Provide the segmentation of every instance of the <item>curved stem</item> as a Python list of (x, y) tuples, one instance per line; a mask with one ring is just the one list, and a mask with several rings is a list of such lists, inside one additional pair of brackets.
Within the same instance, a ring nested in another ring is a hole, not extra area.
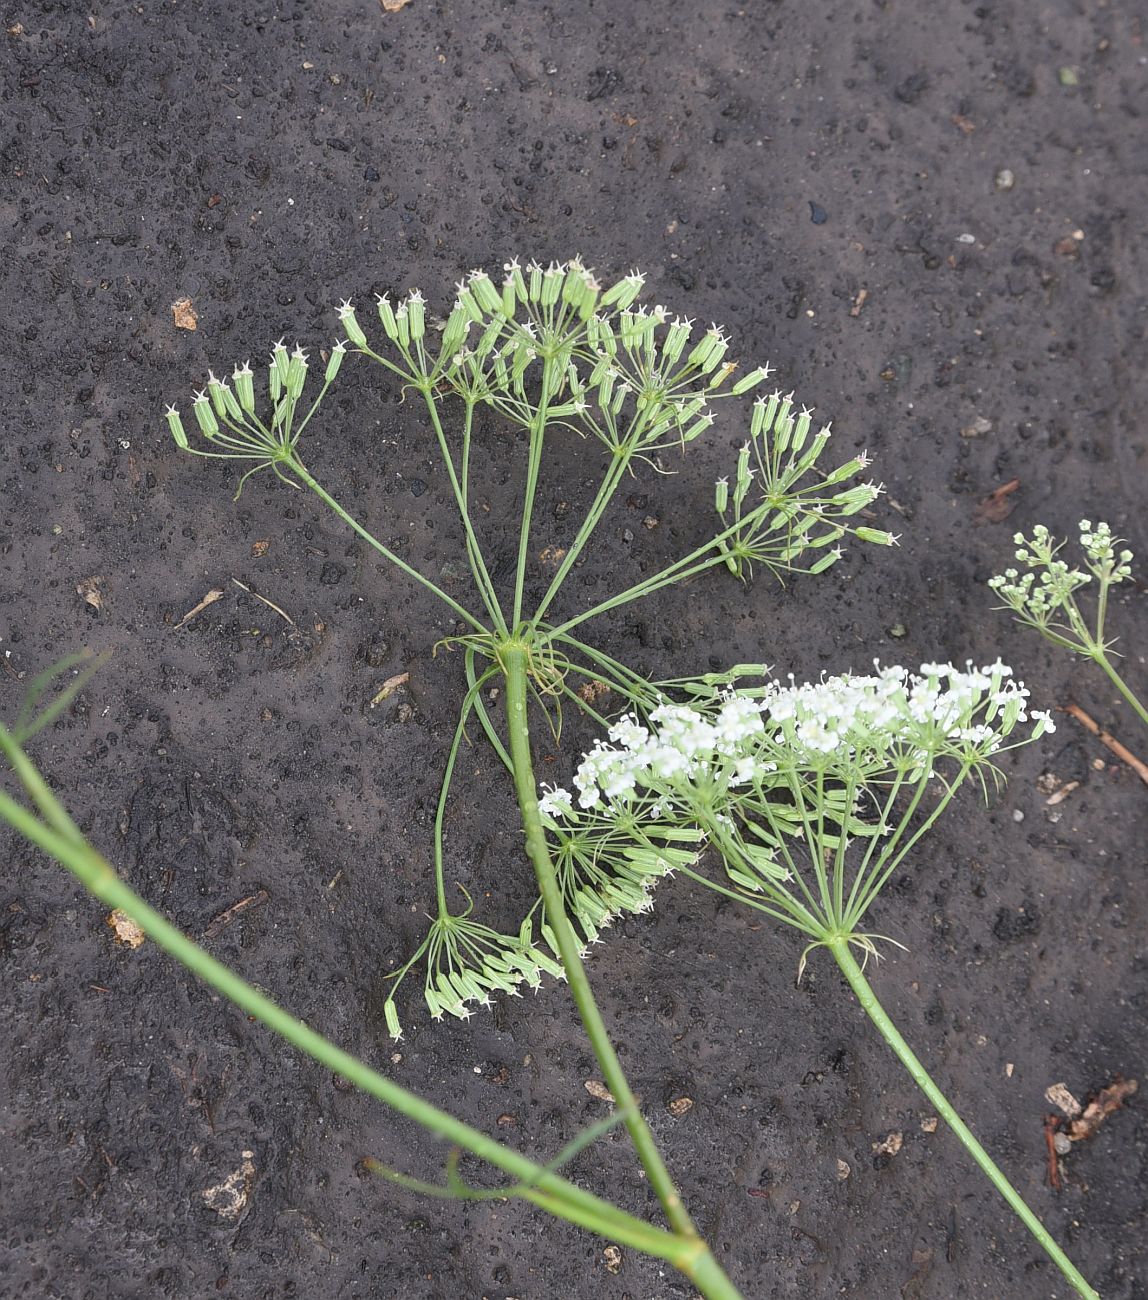
[(296, 455), (286, 462), (292, 472), (323, 501), (350, 527), (371, 546), (393, 564), (436, 596), (476, 631), (489, 635), (489, 630), (472, 614), (431, 580), (403, 560), (393, 551), (378, 540), (331, 496), (310, 473)]
[(953, 1131), (970, 1155), (1078, 1293), (1090, 1300), (1099, 1300), (1098, 1294), (1075, 1267), (983, 1148), (907, 1044), (881, 1005), (852, 953), (847, 938), (836, 937), (826, 944), (865, 1011), (915, 1082)]
[[(492, 722), (480, 693), (475, 693), (474, 708), (484, 732), (499, 758), (509, 772), (513, 773), (513, 763)], [(475, 650), (471, 647), (467, 647), (465, 658), (465, 668), (468, 684), (473, 689), (477, 680), (475, 664)]]
[[(109, 907), (118, 908), (139, 925), (154, 942), (229, 1001), (312, 1058), (439, 1137), (453, 1143), (531, 1187), (550, 1194), (546, 1208), (553, 1214), (579, 1224), (592, 1214), (595, 1224), (609, 1223), (609, 1236), (631, 1235), (637, 1248), (692, 1268), (693, 1256), (669, 1233), (663, 1232), (571, 1183), (393, 1082), (341, 1049), (297, 1019), (198, 946), (140, 898), (115, 872), (109, 863), (84, 840), (73, 823), (68, 835), (40, 821), (26, 808), (0, 790), (0, 818), (64, 865), (92, 895)], [(22, 781), (27, 774), (18, 769)]]
[(446, 898), (443, 859), (443, 824), (446, 805), (458, 753), (463, 737), (466, 723), (480, 690), (487, 680), (496, 673), (497, 669), (488, 669), (483, 676), (472, 683), (462, 704), (443, 776), (436, 812), (434, 830), (434, 861), (436, 890), (439, 920), (450, 916)]

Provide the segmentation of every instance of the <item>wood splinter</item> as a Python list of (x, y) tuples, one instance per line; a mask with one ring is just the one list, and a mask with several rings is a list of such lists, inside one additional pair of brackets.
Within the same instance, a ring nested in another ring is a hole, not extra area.
[(1133, 770), (1145, 784), (1148, 784), (1148, 766), (1133, 754), (1076, 704), (1064, 705), (1062, 711), (1074, 717), (1118, 758)]

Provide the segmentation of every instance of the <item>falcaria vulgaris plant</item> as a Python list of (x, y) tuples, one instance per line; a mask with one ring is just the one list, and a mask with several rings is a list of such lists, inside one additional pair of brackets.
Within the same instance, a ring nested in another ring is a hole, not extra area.
[[(173, 407), (166, 418), (178, 446), (198, 456), (235, 460), (245, 479), (262, 469), (319, 497), (377, 553), (443, 601), (457, 622), (448, 644), (460, 653), (465, 679), (454, 736), (447, 751), (434, 831), (436, 911), (424, 941), (396, 974), (395, 986), (419, 970), (430, 1016), (459, 1015), (552, 973), (566, 979), (604, 1077), (670, 1230), (632, 1220), (615, 1232), (603, 1203), (580, 1205), (553, 1163), (517, 1170), (511, 1193), (672, 1262), (708, 1297), (737, 1295), (690, 1220), (615, 1054), (582, 964), (586, 949), (619, 914), (645, 911), (658, 878), (677, 870), (799, 930), (810, 949), (827, 948), (888, 1042), (1080, 1295), (1095, 1295), (969, 1132), (883, 1012), (854, 954), (871, 955), (878, 940), (863, 924), (881, 889), (968, 777), (993, 777), (992, 756), (1048, 727), (1002, 665), (966, 670), (927, 664), (916, 675), (891, 667), (802, 687), (768, 681), (760, 664), (655, 684), (584, 638), (588, 621), (713, 570), (823, 573), (835, 563), (847, 536), (887, 547), (895, 537), (858, 520), (881, 490), (863, 479), (864, 453), (827, 468), (830, 432), (780, 392), (758, 395), (769, 368), (740, 371), (724, 335), (639, 303), (643, 277), (634, 272), (604, 289), (579, 261), (545, 267), (510, 262), (499, 285), (482, 271), (467, 276), (445, 321), (434, 323), (419, 292), (377, 303), (379, 351), (348, 301), (338, 311), (345, 338), (331, 349), (317, 385), (303, 349), (276, 344), (258, 393), (250, 365), (209, 381), (194, 401), (195, 441)], [(376, 365), (422, 407), (460, 518), (473, 595), (459, 600), (374, 535), (324, 487), (302, 442), (350, 351)], [(622, 484), (651, 460), (658, 467), (712, 429), (721, 402), (749, 405), (729, 474), (716, 483), (712, 533), (678, 560), (587, 608), (560, 598)], [(467, 727), (483, 733), (509, 774), (538, 888), (537, 903), (516, 933), (502, 933), (450, 902), (444, 866), (442, 821)], [(521, 511), (511, 584), (500, 588), (472, 506), (476, 418), (482, 412), (525, 432)], [(577, 437), (600, 467), (600, 484), (552, 576), (539, 579), (530, 566), (533, 513), (549, 447)], [(582, 711), (605, 735), (574, 772), (575, 794), (537, 787), (531, 735), (562, 707)], [(127, 892), (114, 901), (155, 933), (160, 921)], [(70, 844), (62, 823), (38, 840), (61, 858)], [(394, 994), (385, 1008), (391, 1033), (402, 1033)], [(502, 718), (487, 710), (493, 685), (501, 686)], [(707, 848), (721, 857), (720, 873), (703, 870)], [(451, 1169), (448, 1191), (471, 1195)], [(476, 1150), (469, 1130), (458, 1144)]]
[[(1133, 551), (1124, 548), (1107, 523), (1084, 519), (1079, 522), (1079, 539), (1084, 568), (1073, 567), (1059, 555), (1066, 543), (1057, 540), (1043, 523), (1033, 527), (1031, 539), (1022, 532), (1014, 534), (1015, 560), (1024, 566), (1024, 573), (1012, 566), (989, 580), (989, 585), (1022, 624), (1033, 629), (1051, 643), (1098, 665), (1144, 724), (1148, 726), (1148, 710), (1113, 664), (1115, 640), (1108, 636), (1107, 619), (1112, 588), (1132, 579)], [(1083, 605), (1080, 596), (1091, 596)]]

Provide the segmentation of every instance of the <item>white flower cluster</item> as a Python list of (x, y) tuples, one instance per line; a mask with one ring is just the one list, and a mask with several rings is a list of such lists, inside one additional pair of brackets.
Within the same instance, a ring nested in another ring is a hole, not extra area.
[[(1019, 724), (1033, 722), (1032, 740), (1055, 728), (1047, 712), (1028, 709), (1028, 689), (1012, 678), (1012, 670), (1000, 662), (984, 667), (923, 664), (917, 674), (900, 667), (876, 668), (874, 675), (844, 675), (806, 684), (772, 682), (759, 697), (737, 692), (726, 696), (716, 706), (661, 704), (651, 712), (648, 727), (629, 715), (609, 729), (610, 744), (600, 743), (585, 755), (573, 778), (579, 810), (627, 808), (637, 796), (653, 796), (660, 813), (670, 806), (685, 810), (695, 806), (699, 796), (716, 809), (723, 794), (745, 787), (772, 784), (779, 769), (822, 770), (843, 778), (851, 768), (860, 781), (894, 769), (910, 770), (923, 780), (935, 759), (946, 755), (975, 764), (998, 752)], [(543, 800), (544, 813), (554, 821), (577, 820), (574, 796), (563, 789), (552, 789)]]
[(1028, 567), (1029, 572), (1019, 573), (1013, 566), (990, 579), (988, 585), (1025, 621), (1044, 628), (1060, 610), (1066, 611), (1070, 622), (1078, 626), (1078, 615), (1074, 599), (1075, 592), (1091, 583), (1094, 577), (1105, 587), (1127, 580), (1131, 577), (1132, 552), (1127, 549), (1117, 551), (1118, 542), (1107, 523), (1101, 522), (1094, 526), (1089, 519), (1080, 520), (1080, 541), (1090, 573), (1076, 569), (1057, 557), (1064, 544), (1056, 540), (1044, 524), (1034, 525), (1031, 538), (1020, 532), (1014, 534), (1015, 558)]
[(803, 762), (827, 755), (850, 757), (894, 751), (927, 754), (937, 752), (938, 742), (984, 746), (986, 755), (995, 751), (1019, 723), (1032, 718), (1042, 731), (1055, 729), (1047, 713), (1027, 710), (1028, 690), (1012, 678), (1012, 669), (999, 662), (979, 669), (968, 663), (963, 671), (950, 664), (926, 663), (915, 674), (900, 666), (877, 668), (875, 675), (834, 677), (816, 684), (773, 686), (765, 697), (771, 719), (780, 726), (780, 741)]
[(1115, 548), (1118, 542), (1107, 523), (1099, 522), (1094, 526), (1088, 519), (1080, 520), (1080, 543), (1092, 565), (1105, 571), (1109, 582), (1117, 583), (1131, 578), (1131, 562), (1134, 557), (1131, 550), (1125, 549), (1117, 553)]
[[(674, 786), (718, 775), (727, 786), (751, 780), (757, 767), (750, 752), (754, 740), (765, 733), (761, 702), (744, 695), (729, 695), (713, 714), (688, 706), (662, 702), (650, 712), (651, 731), (630, 714), (613, 725), (608, 733), (611, 744), (598, 743), (583, 759), (573, 777), (581, 810), (597, 809), (603, 800), (608, 804), (626, 803), (640, 788), (664, 795), (659, 811), (663, 813)], [(552, 815), (565, 809), (570, 817), (574, 799), (566, 792), (555, 788), (546, 795), (546, 809)]]

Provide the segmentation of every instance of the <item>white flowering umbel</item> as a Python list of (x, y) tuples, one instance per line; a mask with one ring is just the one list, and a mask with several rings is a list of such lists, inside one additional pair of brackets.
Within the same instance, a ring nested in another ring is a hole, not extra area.
[(971, 774), (995, 773), (994, 756), (1054, 729), (1049, 714), (1028, 708), (1028, 692), (1000, 662), (983, 668), (924, 663), (916, 674), (899, 667), (877, 667), (871, 675), (848, 674), (808, 684), (770, 682), (763, 691), (729, 693), (711, 703), (659, 703), (644, 720), (629, 715), (611, 728), (608, 741), (587, 752), (573, 776), (574, 793), (553, 789), (545, 801), (552, 826), (577, 827), (585, 818), (631, 826), (652, 818), (700, 833), (721, 855), (736, 895), (804, 932), (814, 946), (841, 937), (871, 950), (873, 937), (861, 932), (860, 923), (890, 876)]
[[(989, 580), (989, 585), (1015, 613), (1018, 621), (1036, 630), (1051, 643), (1096, 662), (1147, 726), (1148, 711), (1112, 664), (1114, 640), (1107, 639), (1106, 625), (1112, 587), (1131, 580), (1133, 553), (1122, 545), (1107, 523), (1083, 519), (1079, 526), (1079, 541), (1083, 556), (1081, 569), (1072, 567), (1059, 554), (1067, 543), (1056, 539), (1045, 525), (1035, 525), (1029, 538), (1019, 531), (1014, 537), (1016, 560), (1024, 566), (1024, 572), (1013, 566)], [(1081, 596), (1091, 597), (1087, 605), (1081, 605)]]
[[(271, 353), (265, 395), (258, 395), (250, 366), (237, 367), (229, 382), (212, 377), (192, 406), (201, 438), (191, 439), (174, 407), (167, 416), (178, 447), (200, 456), (242, 461), (314, 493), (383, 558), (437, 597), (454, 617), (449, 643), (461, 653), (470, 688), (447, 763), (433, 843), (438, 912), (415, 959), (426, 964), (426, 1000), (432, 1013), (463, 1014), (481, 994), (512, 990), (530, 941), (504, 937), (449, 909), (443, 876), (443, 809), (466, 717), (472, 713), (495, 753), (515, 773), (504, 741), (477, 691), (482, 682), (499, 682), (509, 711), (510, 663), (520, 659), (537, 705), (555, 715), (568, 704), (605, 726), (593, 703), (604, 691), (614, 707), (650, 708), (657, 702), (645, 678), (580, 638), (585, 622), (711, 571), (822, 571), (835, 561), (848, 534), (871, 544), (892, 544), (892, 534), (853, 522), (882, 490), (862, 477), (869, 461), (864, 452), (827, 467), (829, 428), (813, 429), (811, 411), (778, 394), (753, 400), (770, 376), (769, 365), (742, 365), (726, 332), (643, 300), (644, 277), (636, 270), (610, 281), (576, 259), (548, 263), (507, 261), (499, 275), (473, 269), (460, 278), (445, 318), (438, 317), (419, 290), (377, 295), (370, 322), (348, 298), (337, 309), (340, 334), (312, 399), (307, 354), (277, 343)], [(355, 356), (425, 415), (429, 445), (434, 446), (463, 531), (458, 555), (473, 581), (473, 591), (446, 589), (354, 518), (322, 485), (301, 442), (348, 355)], [(535, 872), (555, 872), (549, 911), (561, 900), (583, 951), (619, 915), (644, 911), (654, 883), (670, 870), (693, 867), (700, 833), (652, 815), (631, 823), (589, 818), (585, 808), (577, 825), (551, 818), (546, 866), (531, 852)], [(717, 520), (664, 520), (693, 541), (664, 567), (643, 561), (636, 576), (606, 588), (597, 603), (565, 592), (625, 482), (647, 467), (665, 472), (669, 461), (713, 433), (730, 437), (734, 476), (718, 485)], [(563, 473), (591, 473), (599, 484), (584, 515), (555, 546), (539, 537), (533, 510), (555, 441), (565, 442)], [(500, 519), (495, 543), (485, 533), (478, 487), (492, 478), (522, 485), (515, 553), (491, 554), (505, 533)], [(544, 907), (539, 883), (540, 945), (556, 950), (556, 918)], [(486, 422), (503, 424), (505, 437), (477, 439), (475, 431)], [(525, 825), (535, 803), (516, 789)], [(385, 1005), (393, 1032), (399, 1029), (393, 994)], [(548, 569), (533, 562), (540, 553), (557, 557)], [(528, 727), (524, 713), (507, 722), (513, 730)], [(575, 448), (587, 465), (571, 470)], [(663, 764), (679, 761), (665, 748)]]

